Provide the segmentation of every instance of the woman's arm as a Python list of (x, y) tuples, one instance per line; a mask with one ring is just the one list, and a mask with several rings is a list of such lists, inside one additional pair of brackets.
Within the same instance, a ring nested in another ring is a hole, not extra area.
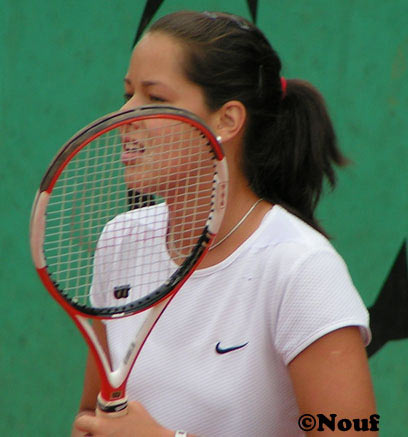
[[(77, 417), (83, 414), (89, 414), (94, 415), (97, 399), (100, 389), (100, 379), (98, 369), (94, 358), (91, 352), (88, 352), (88, 354), (85, 371), (82, 396), (80, 401), (79, 410)], [(109, 358), (105, 325), (99, 320), (93, 320), (93, 327), (100, 343), (107, 357)], [(81, 437), (85, 435), (73, 426), (71, 437)]]
[[(354, 427), (353, 419), (367, 419), (367, 424), (360, 420), (358, 427), (366, 426), (378, 429), (376, 410), (375, 400), (366, 353), (358, 327), (346, 327), (335, 331), (324, 336), (313, 343), (292, 360), (288, 366), (300, 412), (299, 417), (305, 414), (314, 416), (318, 421), (318, 414), (324, 415), (328, 418), (330, 427), (333, 422), (332, 414), (336, 414), (335, 423), (335, 431), (327, 427), (327, 423), (321, 424), (330, 436), (361, 435)], [(311, 436), (322, 436), (322, 430), (318, 431), (318, 423), (315, 428), (306, 435)], [(311, 420), (305, 419), (305, 427), (311, 424)], [(377, 432), (370, 432), (370, 436), (377, 436)], [(343, 419), (347, 420), (340, 422), (340, 428), (338, 422)], [(350, 430), (346, 430), (350, 426)]]
[[(100, 389), (100, 380), (99, 373), (96, 362), (91, 351), (88, 354), (85, 371), (83, 392), (80, 403), (79, 411), (90, 410), (94, 411), (96, 407), (96, 402)], [(93, 328), (102, 348), (110, 362), (107, 340), (105, 325), (99, 320), (93, 320)]]

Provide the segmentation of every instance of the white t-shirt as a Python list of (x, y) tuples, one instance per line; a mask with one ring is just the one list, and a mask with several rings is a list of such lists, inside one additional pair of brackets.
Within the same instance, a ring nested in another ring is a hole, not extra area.
[[(288, 363), (310, 344), (327, 333), (345, 326), (359, 326), (365, 343), (369, 343), (368, 313), (350, 278), (346, 265), (328, 241), (319, 233), (276, 204), (266, 215), (258, 229), (228, 258), (214, 266), (197, 270), (177, 294), (156, 325), (136, 362), (128, 383), (128, 398), (141, 402), (158, 422), (169, 429), (182, 429), (206, 437), (272, 437), (292, 437), (303, 435), (297, 424), (299, 414), (287, 368)], [(114, 366), (119, 364), (144, 315), (130, 317), (107, 322), (108, 340)], [(146, 216), (147, 210), (129, 212), (136, 224), (138, 214)], [(119, 280), (117, 286), (129, 279)]]

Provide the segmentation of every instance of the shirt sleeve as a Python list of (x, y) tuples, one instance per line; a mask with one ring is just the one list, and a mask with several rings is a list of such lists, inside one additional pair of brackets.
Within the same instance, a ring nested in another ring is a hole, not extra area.
[(321, 337), (340, 328), (350, 326), (359, 326), (365, 346), (369, 344), (371, 337), (368, 312), (358, 292), (354, 286), (347, 268), (342, 258), (333, 250), (320, 250), (302, 257), (296, 262), (288, 276), (277, 315), (275, 330), (275, 346), (283, 358), (285, 364), (287, 364), (309, 345)]

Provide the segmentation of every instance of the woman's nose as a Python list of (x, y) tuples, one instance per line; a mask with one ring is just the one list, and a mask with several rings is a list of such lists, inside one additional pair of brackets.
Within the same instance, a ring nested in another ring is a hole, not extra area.
[(132, 99), (129, 99), (120, 109), (120, 111), (124, 111), (136, 108), (138, 106), (133, 103), (132, 104)]
[(119, 109), (122, 111), (134, 109), (140, 106), (142, 106), (143, 103), (141, 102), (140, 98), (138, 98), (134, 95), (129, 99), (125, 102), (125, 104)]

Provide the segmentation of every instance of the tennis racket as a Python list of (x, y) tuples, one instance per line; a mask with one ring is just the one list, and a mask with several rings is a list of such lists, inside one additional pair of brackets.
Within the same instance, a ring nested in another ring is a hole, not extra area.
[[(147, 106), (108, 115), (87, 126), (63, 146), (43, 177), (33, 205), (30, 227), (31, 252), (36, 269), (45, 287), (70, 316), (80, 330), (96, 360), (101, 379), (101, 386), (97, 404), (97, 414), (106, 414), (112, 417), (127, 414), (126, 383), (132, 368), (148, 336), (173, 297), (197, 267), (210, 247), (222, 220), (227, 198), (227, 167), (222, 149), (217, 139), (198, 117), (186, 111), (170, 107)], [(131, 342), (119, 368), (113, 369), (92, 328), (92, 319), (115, 319), (139, 313), (149, 309), (137, 335)]]

